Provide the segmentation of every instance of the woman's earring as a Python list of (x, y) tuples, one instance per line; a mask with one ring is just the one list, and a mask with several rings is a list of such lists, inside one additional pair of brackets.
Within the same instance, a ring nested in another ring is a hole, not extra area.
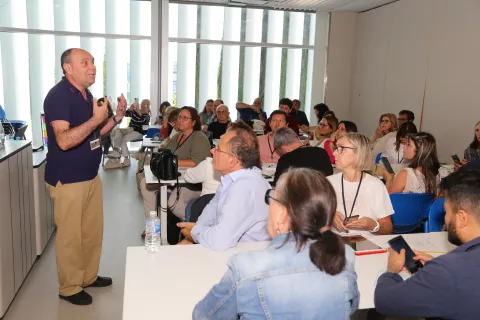
[(276, 231), (277, 235), (280, 234), (280, 229), (278, 224), (277, 223), (277, 227)]

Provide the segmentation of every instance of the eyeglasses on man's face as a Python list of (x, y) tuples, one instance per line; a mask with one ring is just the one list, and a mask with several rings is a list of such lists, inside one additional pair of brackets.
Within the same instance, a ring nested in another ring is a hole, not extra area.
[(218, 152), (226, 154), (231, 156), (235, 156), (234, 154), (226, 152), (226, 151), (221, 150), (220, 146), (218, 145), (213, 148), (214, 149), (214, 153)]
[(339, 145), (335, 145), (337, 146), (333, 146), (333, 151), (336, 151), (338, 154), (342, 154), (345, 150), (346, 149), (355, 150), (355, 148), (354, 147), (350, 147)]
[(228, 111), (222, 110), (218, 111), (220, 110), (215, 111), (218, 113), (216, 114), (224, 114)]

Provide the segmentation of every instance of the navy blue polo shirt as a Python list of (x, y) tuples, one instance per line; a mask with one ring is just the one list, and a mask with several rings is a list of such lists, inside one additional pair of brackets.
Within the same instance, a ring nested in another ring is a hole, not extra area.
[(51, 125), (53, 121), (66, 121), (70, 123), (70, 128), (74, 128), (88, 121), (93, 115), (93, 97), (89, 90), (86, 89), (87, 99), (84, 98), (80, 91), (76, 88), (63, 76), (63, 79), (50, 90), (45, 99), (44, 104), (44, 111), (45, 115), (48, 139), (48, 149), (45, 176), (45, 181), (54, 187), (58, 181), (65, 184), (87, 181), (94, 179), (98, 173), (99, 166), (101, 159), (101, 147), (91, 151), (90, 142), (100, 137), (100, 128), (95, 129), (82, 143), (77, 146), (66, 151), (61, 150), (56, 141), (53, 129)]

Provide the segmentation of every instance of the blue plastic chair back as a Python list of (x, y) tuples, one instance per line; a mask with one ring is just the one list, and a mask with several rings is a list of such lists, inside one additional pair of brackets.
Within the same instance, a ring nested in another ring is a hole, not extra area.
[(428, 217), (429, 210), (434, 200), (434, 196), (431, 194), (400, 193), (399, 193), (391, 194), (390, 197), (394, 211), (394, 214), (391, 216), (393, 225), (393, 233), (396, 234), (412, 232), (424, 223)]
[(376, 157), (375, 164), (379, 164), (382, 156), (382, 153), (378, 154)]
[(425, 232), (438, 232), (442, 231), (445, 220), (445, 213), (444, 206), (445, 198), (440, 198), (434, 202), (431, 206), (429, 210), (428, 216), (428, 220), (425, 224), (424, 227)]
[(148, 128), (146, 132), (146, 138), (152, 138), (156, 136), (159, 136), (160, 134), (160, 129), (158, 128)]
[(0, 104), (0, 122), (4, 122), (5, 120), (5, 112), (2, 106)]

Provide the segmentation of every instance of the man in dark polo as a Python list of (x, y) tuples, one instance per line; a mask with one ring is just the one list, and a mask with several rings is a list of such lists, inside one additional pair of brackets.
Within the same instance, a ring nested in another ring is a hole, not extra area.
[(76, 305), (87, 305), (92, 303), (92, 297), (82, 289), (88, 287), (104, 287), (112, 284), (112, 279), (98, 276), (103, 233), (103, 212), (102, 183), (98, 173), (101, 156), (100, 138), (108, 134), (115, 125), (121, 122), (126, 110), (126, 100), (122, 94), (118, 99), (117, 114), (107, 119), (108, 97), (99, 105), (88, 89), (95, 82), (96, 70), (92, 54), (80, 49), (69, 49), (61, 55), (61, 64), (65, 76), (48, 93), (44, 102), (44, 108), (47, 125), (48, 149), (45, 179), (47, 186), (54, 201), (54, 214), (57, 227), (56, 244), (56, 257), (59, 286), (59, 297)]

